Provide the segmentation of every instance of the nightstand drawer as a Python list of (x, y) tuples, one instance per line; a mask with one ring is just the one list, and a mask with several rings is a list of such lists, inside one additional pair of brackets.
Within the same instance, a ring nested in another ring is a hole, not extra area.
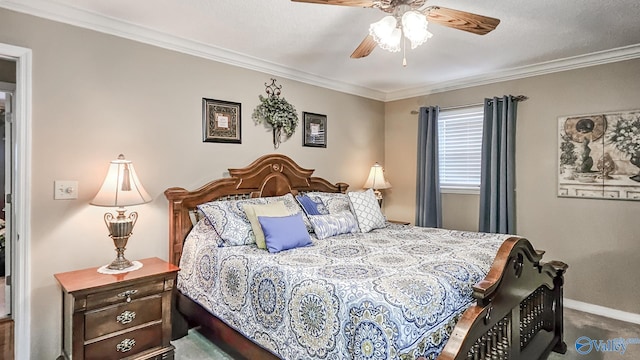
[(168, 360), (174, 358), (174, 348), (171, 344), (171, 325), (172, 293), (179, 268), (157, 258), (140, 259), (143, 265), (140, 269), (120, 274), (101, 274), (96, 267), (56, 274), (54, 276), (61, 286), (62, 292), (63, 333), (61, 357), (67, 360), (101, 359), (154, 360)]
[(136, 354), (145, 350), (155, 347), (160, 347), (162, 344), (162, 328), (161, 324), (158, 324), (143, 328), (110, 338), (85, 346), (85, 358), (98, 360), (103, 359), (118, 359)]
[(85, 336), (86, 340), (95, 338), (117, 331), (140, 325), (157, 320), (162, 320), (162, 298), (159, 294), (142, 299), (134, 300), (130, 303), (122, 304), (88, 312), (85, 315)]
[(126, 303), (128, 299), (132, 300), (144, 297), (149, 295), (158, 294), (164, 291), (164, 281), (153, 281), (120, 288), (112, 290), (87, 295), (87, 310), (119, 303)]

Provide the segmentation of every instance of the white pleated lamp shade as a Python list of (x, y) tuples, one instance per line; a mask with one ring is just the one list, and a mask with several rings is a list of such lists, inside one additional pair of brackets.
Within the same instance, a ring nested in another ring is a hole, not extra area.
[(375, 163), (371, 168), (369, 175), (364, 185), (364, 188), (370, 188), (375, 190), (391, 188), (391, 184), (385, 179), (383, 167), (379, 164)]
[(118, 159), (111, 161), (106, 177), (100, 189), (90, 204), (98, 206), (113, 207), (122, 207), (142, 204), (150, 202), (152, 199), (143, 187), (138, 178), (133, 165), (131, 161), (125, 159), (124, 155), (120, 154)]

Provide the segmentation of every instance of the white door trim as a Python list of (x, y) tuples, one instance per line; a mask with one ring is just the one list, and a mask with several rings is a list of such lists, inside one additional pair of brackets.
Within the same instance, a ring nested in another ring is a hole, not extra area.
[(15, 359), (31, 359), (30, 328), (31, 303), (30, 280), (30, 240), (31, 224), (30, 220), (31, 208), (31, 144), (32, 79), (32, 49), (24, 48), (0, 43), (0, 56), (12, 58), (16, 61), (16, 82), (14, 120), (16, 134), (15, 145), (14, 191), (12, 195), (12, 200), (15, 217), (14, 226), (15, 233), (17, 234), (13, 249), (13, 269), (12, 276), (13, 316), (15, 323)]

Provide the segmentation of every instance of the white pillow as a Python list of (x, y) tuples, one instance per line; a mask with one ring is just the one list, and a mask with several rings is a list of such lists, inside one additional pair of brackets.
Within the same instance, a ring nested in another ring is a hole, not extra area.
[(359, 229), (363, 234), (374, 229), (383, 228), (386, 226), (385, 218), (381, 211), (379, 204), (372, 189), (361, 192), (349, 192), (348, 195), (354, 213), (358, 222)]

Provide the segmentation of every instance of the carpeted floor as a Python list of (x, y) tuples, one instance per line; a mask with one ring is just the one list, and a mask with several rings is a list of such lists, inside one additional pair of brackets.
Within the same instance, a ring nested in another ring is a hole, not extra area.
[[(565, 339), (568, 349), (567, 353), (563, 355), (553, 353), (549, 356), (549, 360), (612, 360), (616, 359), (635, 360), (640, 359), (640, 325), (614, 320), (569, 309), (565, 309)], [(233, 358), (227, 355), (209, 341), (196, 330), (191, 329), (188, 336), (172, 342), (176, 347), (176, 360), (207, 360), (211, 359), (232, 360)], [(624, 353), (613, 351), (600, 351), (594, 346), (583, 346), (579, 348), (584, 354), (580, 354), (576, 348), (576, 340), (581, 339), (579, 344), (586, 344), (590, 340), (596, 340), (599, 346), (601, 339), (605, 343), (609, 340), (620, 338), (625, 339), (638, 339), (637, 344), (627, 344)]]
[(175, 360), (206, 360), (210, 359), (223, 360), (233, 360), (233, 358), (225, 353), (212, 343), (203, 335), (195, 329), (190, 329), (188, 335), (179, 339), (172, 341), (172, 344), (176, 347), (175, 354)]
[[(640, 324), (629, 323), (569, 309), (565, 309), (565, 340), (568, 350), (565, 355), (561, 355), (553, 353), (549, 356), (548, 360), (563, 360), (567, 359), (592, 360), (607, 360), (620, 359), (633, 360), (640, 359)], [(580, 350), (585, 354), (580, 354), (576, 348), (576, 341), (580, 339), (579, 344), (584, 345), (591, 340), (596, 340), (599, 346), (601, 340), (606, 344), (607, 340), (620, 339), (635, 339), (636, 344), (627, 344), (623, 354), (621, 351), (600, 351), (594, 346), (579, 346)]]

